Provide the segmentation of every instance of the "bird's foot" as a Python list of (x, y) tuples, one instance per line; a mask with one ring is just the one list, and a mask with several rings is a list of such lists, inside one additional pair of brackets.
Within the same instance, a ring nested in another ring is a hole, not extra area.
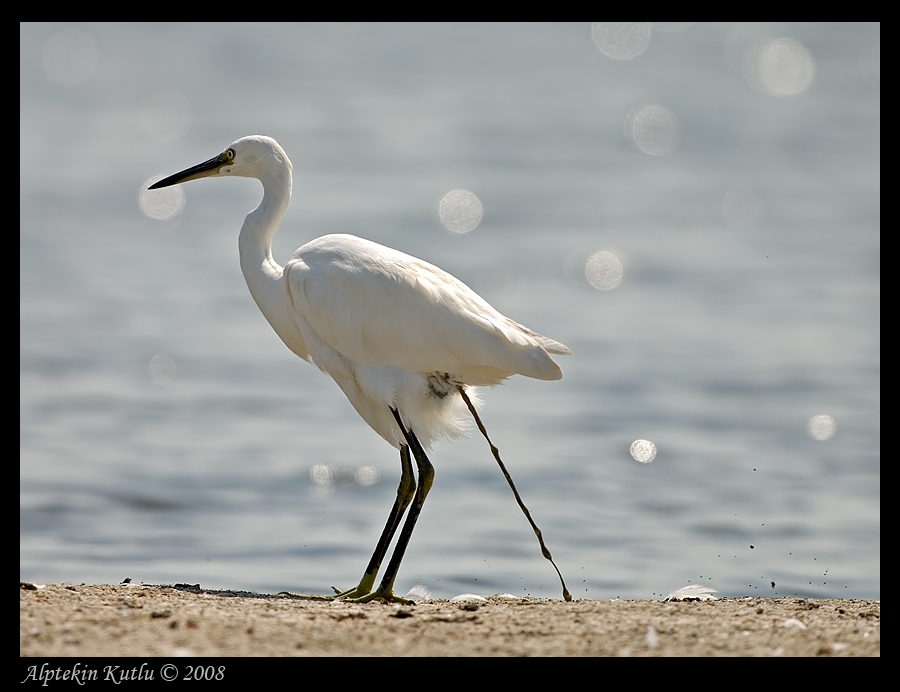
[(335, 595), (332, 597), (328, 597), (334, 600), (345, 600), (353, 602), (370, 594), (370, 589), (360, 585), (351, 590), (343, 591), (343, 592), (333, 586), (331, 588), (335, 591)]
[(331, 597), (321, 597), (331, 600), (336, 600), (352, 603), (366, 603), (377, 600), (387, 603), (414, 604), (414, 601), (397, 596), (393, 591), (392, 586), (388, 587), (381, 587), (375, 591), (371, 591), (371, 584), (367, 584), (365, 579), (358, 586), (353, 589), (341, 592), (333, 586), (331, 588), (335, 591), (336, 595)]
[(343, 591), (333, 586), (331, 587), (335, 595), (299, 594), (287, 591), (282, 591), (275, 595), (301, 600), (332, 601), (345, 600), (351, 602), (356, 602), (370, 593), (370, 588), (360, 585), (353, 589), (345, 591)]
[(385, 603), (397, 603), (407, 605), (414, 605), (415, 601), (398, 596), (394, 593), (392, 588), (381, 588), (373, 592), (357, 597), (345, 598), (343, 594), (337, 598), (355, 603), (367, 603), (374, 600), (379, 600)]
[(372, 592), (376, 571), (366, 573), (360, 582), (355, 588), (343, 591), (333, 586), (334, 595), (327, 596), (294, 594), (286, 591), (277, 594), (300, 600), (337, 601), (342, 601), (352, 603), (367, 603), (374, 600), (379, 600), (386, 603), (415, 604), (412, 600), (400, 597), (394, 593), (392, 584), (388, 586), (383, 585), (376, 590)]
[(335, 595), (296, 594), (285, 590), (276, 595), (299, 600), (326, 601), (341, 601), (351, 603), (367, 603), (375, 600), (379, 600), (385, 603), (396, 603), (410, 605), (416, 603), (411, 600), (397, 596), (392, 589), (382, 589), (372, 592), (358, 588), (342, 592), (335, 588)]
[(326, 596), (314, 594), (297, 594), (286, 591), (282, 591), (275, 594), (278, 596), (288, 597), (293, 599), (300, 600), (330, 601), (335, 599), (335, 596)]

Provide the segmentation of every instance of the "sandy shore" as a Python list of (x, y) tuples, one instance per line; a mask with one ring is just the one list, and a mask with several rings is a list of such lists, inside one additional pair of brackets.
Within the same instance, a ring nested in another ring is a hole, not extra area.
[(138, 585), (22, 585), (20, 591), (20, 656), (337, 656), (354, 655), (471, 656), (876, 656), (880, 654), (880, 602), (832, 599), (754, 598), (691, 602), (581, 600), (570, 603), (532, 599), (493, 599), (476, 603), (426, 602), (408, 606), (377, 603), (359, 604), (302, 600), (263, 594)]

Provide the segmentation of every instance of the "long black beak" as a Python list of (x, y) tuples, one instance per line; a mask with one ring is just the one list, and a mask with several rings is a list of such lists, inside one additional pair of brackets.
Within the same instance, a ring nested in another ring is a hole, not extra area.
[(221, 154), (206, 161), (163, 179), (151, 185), (148, 189), (152, 190), (167, 187), (191, 180), (217, 175), (218, 171), (226, 162)]

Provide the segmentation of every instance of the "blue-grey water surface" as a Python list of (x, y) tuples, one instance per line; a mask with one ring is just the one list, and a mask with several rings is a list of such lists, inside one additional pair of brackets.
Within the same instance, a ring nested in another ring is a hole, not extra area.
[[(484, 394), (483, 418), (576, 598), (653, 598), (692, 582), (729, 594), (880, 598), (880, 30), (877, 24), (691, 25), (679, 31), (653, 30), (646, 51), (628, 60), (601, 53), (588, 25), (477, 25), (25, 24), (20, 27), (20, 574), (38, 582), (198, 582), (205, 587), (323, 592), (357, 583), (378, 537), (400, 477), (397, 453), (364, 424), (329, 377), (290, 354), (261, 316), (240, 275), (236, 238), (244, 216), (261, 198), (258, 182), (239, 178), (188, 183), (184, 211), (172, 220), (152, 220), (138, 204), (142, 185), (209, 158), (243, 134), (270, 134), (286, 149), (294, 164), (294, 199), (273, 246), (278, 261), (318, 234), (347, 231), (424, 258), (457, 275), (508, 316), (571, 347), (559, 383), (516, 377)], [(471, 592), (560, 597), (558, 583), (481, 437), (434, 446), (436, 479), (397, 580), (398, 592), (423, 583), (436, 598)], [(446, 192), (460, 189), (477, 194), (485, 214), (476, 230), (461, 235), (444, 230), (436, 209)], [(620, 286), (599, 291), (585, 278), (585, 259), (599, 251), (613, 252), (625, 268)], [(814, 440), (806, 428), (816, 414), (833, 418), (837, 434)], [(658, 456), (643, 465), (628, 453), (638, 438), (654, 442)], [(658, 113), (642, 150), (634, 113)], [(336, 482), (320, 482), (330, 466)]]

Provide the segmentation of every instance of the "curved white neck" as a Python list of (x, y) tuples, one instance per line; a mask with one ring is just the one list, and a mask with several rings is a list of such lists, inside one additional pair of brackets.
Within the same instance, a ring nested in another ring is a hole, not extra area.
[(292, 179), (290, 168), (286, 166), (260, 178), (265, 193), (259, 206), (247, 215), (239, 236), (239, 246), (241, 269), (251, 294), (262, 312), (275, 329), (279, 331), (277, 322), (281, 322), (281, 313), (286, 309), (280, 282), (284, 270), (272, 257), (271, 242), (289, 205), (291, 195)]

